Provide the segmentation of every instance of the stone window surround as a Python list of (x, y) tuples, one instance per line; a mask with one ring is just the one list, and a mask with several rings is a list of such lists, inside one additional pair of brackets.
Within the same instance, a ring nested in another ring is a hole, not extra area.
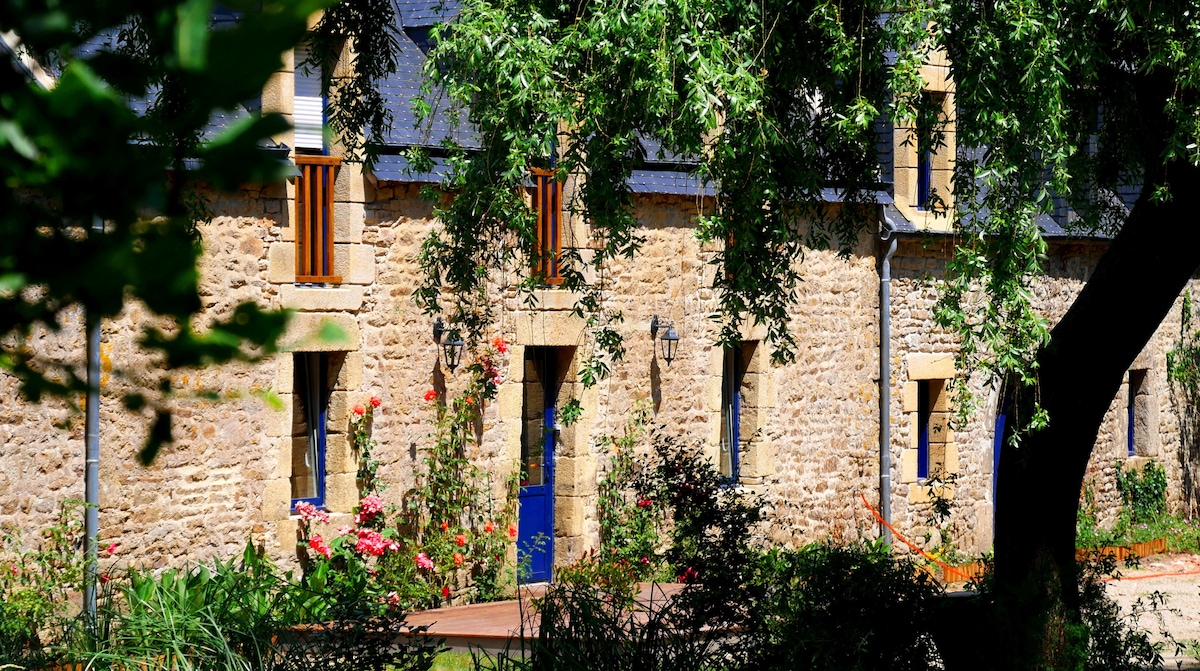
[[(935, 458), (940, 451), (940, 472), (953, 477), (960, 471), (959, 450), (950, 422), (953, 411), (947, 383), (955, 378), (954, 355), (918, 353), (907, 356), (908, 381), (904, 386), (901, 402), (908, 423), (910, 437), (908, 446), (902, 451), (900, 481), (909, 485), (909, 503), (926, 503), (932, 498), (933, 488), (918, 477), (918, 458), (919, 392), (922, 382), (930, 386), (930, 476), (935, 475), (938, 470)], [(941, 484), (938, 494), (943, 498), (954, 499), (954, 484)]]
[[(774, 372), (769, 363), (769, 354), (761, 336), (766, 334), (750, 333), (761, 337), (748, 337), (741, 340), (743, 351), (742, 404), (739, 430), (741, 446), (739, 452), (737, 485), (753, 489), (763, 487), (776, 472), (776, 452), (774, 444), (766, 434), (767, 420), (776, 403)], [(705, 454), (716, 467), (720, 465), (725, 348), (716, 343), (710, 350), (707, 370), (711, 371), (707, 386), (707, 404), (710, 411), (710, 433)], [(750, 355), (746, 357), (747, 348)]]
[(1132, 437), (1132, 455), (1126, 449), (1126, 455), (1131, 458), (1144, 457), (1156, 457), (1159, 453), (1160, 442), (1158, 397), (1153, 392), (1153, 378), (1152, 369), (1145, 367), (1129, 369), (1125, 381), (1127, 405), (1125, 414), (1127, 446), (1130, 442), (1128, 437)]
[(272, 414), (265, 433), (273, 440), (278, 457), (272, 477), (265, 482), (262, 513), (264, 521), (274, 525), (278, 544), (286, 558), (298, 539), (298, 517), (291, 514), (291, 498), (292, 418), (295, 405), (294, 372), (294, 354), (310, 351), (323, 351), (329, 353), (329, 398), (326, 421), (325, 508), (331, 515), (329, 529), (315, 529), (316, 533), (325, 533), (339, 525), (349, 523), (359, 499), (357, 476), (358, 459), (352, 445), (350, 427), (351, 409), (354, 405), (368, 402), (369, 394), (361, 391), (363, 372), (363, 357), (361, 353), (333, 345), (324, 346), (320, 343), (311, 343), (305, 348), (279, 354), (275, 357), (276, 369), (274, 389), (284, 407)]
[[(944, 130), (945, 145), (931, 155), (931, 192), (936, 192), (947, 208), (953, 209), (952, 184), (953, 160), (956, 152), (955, 129), (955, 86), (949, 75), (949, 65), (944, 52), (932, 52), (920, 71), (926, 83), (925, 91), (939, 99), (942, 105), (942, 115), (948, 120)], [(895, 126), (893, 133), (893, 171), (895, 204), (904, 216), (922, 230), (950, 230), (954, 220), (937, 211), (930, 211), (917, 207), (918, 160), (915, 127)]]
[[(510, 363), (507, 378), (499, 388), (496, 402), (498, 418), (502, 433), (501, 463), (514, 469), (520, 461), (524, 396), (524, 367), (514, 363), (524, 361), (525, 347), (553, 347), (573, 350), (559, 390), (559, 405), (572, 398), (580, 399), (583, 409), (581, 417), (573, 425), (557, 428), (554, 459), (554, 566), (573, 563), (589, 548), (595, 546), (595, 539), (587, 537), (595, 523), (595, 499), (598, 479), (597, 458), (591, 451), (588, 439), (594, 427), (600, 402), (598, 387), (585, 389), (577, 378), (581, 352), (578, 347), (583, 321), (568, 310), (546, 310), (541, 304), (539, 309), (518, 313), (515, 319), (515, 328), (508, 354)], [(565, 306), (570, 293), (555, 289), (541, 291), (544, 296), (557, 298)], [(510, 475), (510, 471), (496, 474), (496, 483), (502, 483)]]

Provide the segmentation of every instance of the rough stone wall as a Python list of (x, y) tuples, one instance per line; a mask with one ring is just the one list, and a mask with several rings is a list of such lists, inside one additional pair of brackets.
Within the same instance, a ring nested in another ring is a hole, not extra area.
[[(154, 566), (233, 554), (263, 529), (259, 513), (263, 485), (273, 461), (264, 445), (264, 429), (272, 412), (258, 394), (272, 387), (271, 365), (229, 365), (218, 369), (179, 372), (173, 377), (176, 443), (165, 448), (151, 468), (136, 466), (135, 456), (144, 439), (150, 418), (123, 410), (118, 393), (127, 385), (139, 385), (155, 372), (152, 362), (136, 349), (135, 342), (148, 316), (134, 304), (123, 315), (102, 324), (101, 361), (102, 365), (100, 505), (101, 544), (119, 543), (119, 561)], [(59, 504), (66, 498), (83, 499), (84, 446), (82, 414), (72, 415), (60, 401), (33, 405), (17, 400), (14, 380), (0, 376), (0, 392), (6, 400), (0, 407), (0, 524), (15, 524), (30, 538), (51, 521)], [(207, 317), (226, 316), (239, 301), (262, 300), (269, 291), (265, 283), (264, 244), (283, 193), (251, 186), (232, 196), (215, 199), (212, 206), (221, 214), (202, 229), (205, 253), (201, 267), (201, 294)], [(39, 355), (70, 362), (81, 370), (86, 357), (82, 313), (72, 312), (60, 333), (39, 335), (34, 345)], [(200, 392), (215, 392), (219, 401), (202, 400)]]
[[(431, 320), (414, 305), (420, 242), (434, 227), (431, 204), (421, 201), (414, 185), (369, 182), (351, 165), (338, 178), (337, 252), (344, 285), (324, 288), (295, 286), (289, 186), (280, 184), (213, 199), (218, 217), (205, 230), (202, 291), (207, 315), (220, 316), (242, 299), (298, 310), (288, 341), (296, 351), (331, 351), (339, 364), (330, 410), (328, 501), (335, 525), (347, 523), (358, 495), (353, 478), (356, 456), (348, 445), (349, 408), (375, 394), (384, 402), (372, 426), (388, 502), (396, 504), (415, 481), (432, 427), (433, 412), (420, 398), (427, 388), (456, 395), (468, 380), (462, 369), (446, 371), (432, 338)], [(638, 197), (637, 214), (647, 241), (638, 259), (617, 261), (605, 270), (611, 285), (607, 307), (622, 312), (627, 355), (599, 386), (585, 391), (576, 376), (590, 345), (583, 322), (569, 313), (574, 298), (562, 290), (538, 291), (539, 307), (531, 310), (513, 290), (520, 268), (498, 269), (492, 281), (503, 300), (494, 332), (513, 344), (498, 398), (484, 408), (470, 456), (488, 473), (498, 497), (520, 454), (523, 369), (520, 363), (526, 347), (558, 347), (572, 362), (559, 403), (578, 395), (586, 410), (578, 425), (563, 430), (556, 461), (556, 562), (569, 562), (597, 543), (596, 488), (606, 462), (600, 438), (620, 431), (635, 402), (646, 399), (664, 429), (702, 446), (715, 460), (720, 439), (721, 366), (711, 248), (697, 242), (690, 221), (705, 202), (681, 197)], [(132, 340), (143, 320), (136, 307), (104, 327), (105, 396), (103, 408), (102, 540), (120, 542), (127, 561), (157, 565), (234, 552), (252, 535), (286, 565), (295, 563), (296, 523), (288, 509), (292, 358), (289, 352), (255, 365), (232, 366), (177, 375), (177, 442), (150, 470), (132, 466), (147, 420), (120, 410), (115, 392), (126, 379), (137, 384), (139, 366), (150, 365), (135, 353)], [(770, 539), (786, 546), (821, 539), (874, 538), (878, 525), (859, 497), (878, 503), (878, 268), (879, 242), (864, 234), (847, 260), (829, 252), (809, 251), (791, 329), (798, 345), (795, 363), (774, 366), (765, 343), (753, 348), (744, 388), (755, 412), (748, 448), (742, 454), (741, 485), (765, 495), (771, 511)], [(991, 539), (993, 433), (996, 395), (977, 375), (970, 380), (982, 408), (964, 427), (947, 427), (944, 459), (956, 476), (950, 525), (930, 526), (929, 491), (914, 476), (916, 381), (954, 378), (955, 337), (931, 326), (937, 279), (944, 276), (947, 250), (941, 240), (904, 239), (892, 263), (892, 506), (896, 529), (921, 545), (934, 546), (943, 530), (961, 550), (985, 551)], [(29, 405), (10, 401), (0, 406), (0, 520), (32, 529), (47, 523), (61, 498), (82, 495), (82, 425), (59, 404)], [(1165, 373), (1165, 354), (1179, 337), (1178, 306), (1133, 367), (1147, 369), (1145, 386), (1155, 403), (1145, 421), (1142, 452), (1169, 465), (1171, 505), (1178, 509), (1177, 422)], [(1039, 306), (1050, 321), (1060, 319), (1103, 251), (1101, 244), (1053, 242), (1045, 279), (1035, 286)], [(1087, 477), (1108, 524), (1119, 506), (1112, 465), (1126, 456), (1124, 388), (1105, 419)], [(63, 333), (38, 335), (38, 348), (48, 356), (83, 361), (82, 319), (72, 314)], [(666, 366), (648, 329), (654, 315), (672, 322), (680, 337), (678, 358)], [(312, 340), (322, 322), (336, 323), (347, 338), (339, 343)], [(277, 392), (285, 408), (273, 411), (256, 393)], [(572, 222), (573, 245), (589, 245), (585, 226)], [(762, 328), (746, 327), (745, 342), (762, 340)], [(199, 391), (215, 391), (224, 400), (214, 403), (196, 397)], [(3, 379), (3, 391), (13, 396), (12, 380)]]
[[(954, 513), (946, 526), (930, 524), (930, 509), (912, 472), (905, 472), (905, 452), (915, 453), (914, 414), (904, 393), (896, 393), (911, 376), (910, 366), (923, 355), (955, 353), (955, 338), (932, 327), (931, 317), (937, 294), (934, 281), (946, 275), (947, 243), (908, 239), (901, 243), (892, 264), (892, 308), (893, 434), (892, 461), (901, 467), (894, 472), (893, 525), (921, 545), (936, 545), (942, 529), (959, 548), (980, 553), (990, 547), (992, 531), (994, 433), (998, 392), (977, 374), (969, 381), (981, 407), (966, 425), (953, 429), (958, 459), (957, 480), (952, 491)], [(1118, 461), (1139, 465), (1148, 456), (1167, 466), (1169, 507), (1180, 512), (1177, 410), (1173, 407), (1166, 372), (1166, 354), (1178, 341), (1181, 300), (1175, 306), (1131, 369), (1145, 369), (1154, 413), (1144, 421), (1145, 452), (1132, 459), (1127, 456), (1126, 385), (1121, 388), (1105, 416), (1087, 472), (1085, 487), (1091, 489), (1102, 525), (1111, 525), (1120, 511), (1120, 497), (1116, 489), (1115, 466)], [(1039, 311), (1053, 324), (1065, 314), (1105, 249), (1103, 243), (1051, 241), (1045, 277), (1035, 284), (1034, 293)]]

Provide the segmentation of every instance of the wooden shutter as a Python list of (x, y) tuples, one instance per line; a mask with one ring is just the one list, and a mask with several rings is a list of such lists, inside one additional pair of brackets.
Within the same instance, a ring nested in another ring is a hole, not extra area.
[(341, 277), (334, 274), (334, 185), (339, 157), (296, 155), (296, 164), (301, 174), (296, 183), (296, 282), (331, 283), (341, 283)]
[(533, 271), (541, 277), (543, 282), (550, 285), (557, 285), (563, 282), (560, 265), (563, 232), (562, 213), (562, 184), (557, 180), (555, 170), (532, 169), (535, 184), (533, 198), (533, 205), (537, 219), (538, 247), (539, 256), (535, 261)]

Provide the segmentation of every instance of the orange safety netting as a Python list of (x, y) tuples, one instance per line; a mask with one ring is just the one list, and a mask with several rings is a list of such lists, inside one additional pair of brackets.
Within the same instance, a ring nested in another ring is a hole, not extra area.
[(897, 538), (911, 549), (942, 568), (944, 576), (947, 582), (954, 582), (971, 580), (972, 576), (963, 571), (942, 562), (911, 542), (891, 526), (866, 499), (864, 494), (860, 494), (864, 504), (879, 521)]
[[(877, 520), (881, 523), (897, 538), (911, 549), (942, 568), (947, 582), (953, 582), (971, 580), (971, 576), (955, 567), (950, 566), (940, 561), (909, 541), (885, 520), (867, 500), (864, 494), (860, 494), (864, 504), (871, 512)], [(1140, 580), (1165, 577), (1200, 575), (1200, 570), (1191, 570), (1191, 571), (1149, 574), (1133, 576), (1113, 577), (1102, 579), (1101, 582), (1107, 582), (1119, 580)]]

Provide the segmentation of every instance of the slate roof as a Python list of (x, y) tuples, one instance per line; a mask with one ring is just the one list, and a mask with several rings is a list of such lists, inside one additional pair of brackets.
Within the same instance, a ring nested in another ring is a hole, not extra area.
[(383, 154), (378, 157), (372, 168), (372, 172), (378, 180), (414, 183), (439, 183), (448, 172), (448, 166), (443, 158), (433, 157), (434, 168), (433, 172), (425, 173), (416, 173), (410, 172), (411, 167), (409, 162), (403, 155), (389, 154)]
[[(451, 122), (453, 117), (448, 100), (439, 92), (435, 91), (424, 97), (432, 110), (431, 117), (421, 124), (419, 128), (415, 126), (415, 112), (412, 101), (422, 95), (422, 71), (426, 62), (426, 55), (414, 38), (420, 39), (427, 36), (429, 26), (419, 26), (415, 29), (401, 30), (397, 36), (399, 51), (397, 62), (397, 71), (379, 83), (379, 88), (394, 116), (392, 127), (385, 139), (385, 147), (437, 147), (444, 138), (450, 138), (467, 148), (480, 147), (478, 139), (466, 123), (466, 114), (464, 109), (457, 129)], [(423, 17), (430, 14), (423, 7), (434, 3), (420, 2), (423, 10), (417, 14)], [(402, 21), (406, 18), (401, 8), (397, 13)], [(399, 2), (400, 7), (410, 3)]]
[(396, 0), (397, 13), (404, 28), (423, 27), (429, 27), (451, 19), (459, 13), (461, 5), (457, 0)]
[[(207, 141), (216, 137), (239, 121), (259, 112), (261, 108), (261, 95), (242, 103), (232, 110), (218, 110), (211, 116), (203, 133), (203, 139)], [(99, 53), (116, 49), (119, 30), (111, 29), (94, 36), (80, 47), (77, 56), (84, 59), (90, 58)], [(219, 29), (223, 26), (237, 21), (237, 14), (218, 8), (214, 13), (213, 23), (214, 29)], [(127, 102), (136, 114), (145, 114), (155, 93), (153, 90), (148, 98), (132, 98)], [(52, 74), (57, 78), (62, 72), (56, 71)]]

